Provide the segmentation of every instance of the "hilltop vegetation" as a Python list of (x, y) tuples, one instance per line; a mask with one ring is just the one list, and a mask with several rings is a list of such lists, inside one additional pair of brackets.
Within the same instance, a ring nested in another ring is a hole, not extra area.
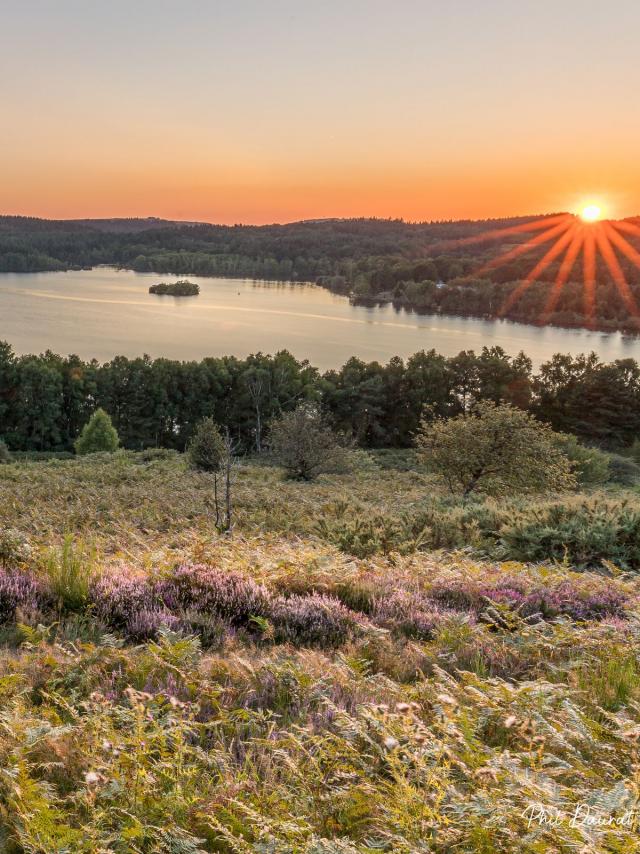
[[(349, 473), (322, 474), (312, 482), (292, 480), (262, 458), (237, 463), (234, 482), (235, 526), (232, 537), (217, 535), (212, 516), (212, 472), (194, 470), (176, 451), (152, 449), (139, 453), (124, 451), (48, 461), (13, 460), (0, 467), (0, 674), (1, 712), (0, 846), (10, 854), (65, 852), (204, 852), (296, 854), (449, 852), (632, 851), (638, 839), (633, 814), (639, 796), (635, 747), (640, 719), (640, 663), (637, 632), (640, 556), (640, 503), (636, 490), (611, 484), (558, 496), (461, 499), (454, 496), (410, 451), (354, 452)], [(511, 560), (526, 542), (535, 543), (546, 566), (528, 566)], [(616, 816), (613, 824), (597, 827), (571, 820), (584, 803), (594, 816)], [(534, 523), (569, 546), (562, 552), (530, 530)]]
[[(515, 218), (501, 220), (419, 223), (377, 219), (325, 220), (266, 226), (225, 226), (201, 224), (179, 224), (152, 220), (50, 221), (19, 217), (0, 217), (0, 272), (80, 269), (108, 263), (137, 271), (164, 274), (253, 278), (276, 280), (316, 281), (338, 293), (352, 293), (357, 300), (385, 300), (416, 311), (495, 317), (544, 251), (535, 248), (480, 276), (477, 272), (498, 254), (510, 250), (529, 239), (525, 232), (469, 245), (463, 239), (537, 219)], [(558, 257), (527, 290), (523, 297), (507, 308), (506, 317), (524, 322), (596, 327), (607, 331), (618, 330), (638, 332), (638, 321), (629, 311), (602, 259), (597, 259), (595, 313), (585, 316), (582, 267), (578, 263), (552, 314), (544, 311), (560, 262)], [(625, 256), (619, 260), (636, 301), (640, 302), (640, 272)], [(638, 238), (630, 237), (631, 244), (638, 249)]]
[[(512, 359), (496, 348), (445, 359), (432, 352), (384, 366), (354, 361), (324, 376), (287, 354), (186, 363), (117, 359), (106, 365), (48, 355), (17, 358), (4, 345), (0, 362), (0, 417), (8, 442), (0, 451), (0, 850), (13, 854), (327, 854), (584, 851), (636, 851), (639, 793), (636, 744), (640, 730), (640, 470), (636, 438), (640, 372), (632, 360), (602, 366), (594, 357), (555, 357), (535, 378), (524, 354)], [(580, 442), (568, 427), (601, 447)]]

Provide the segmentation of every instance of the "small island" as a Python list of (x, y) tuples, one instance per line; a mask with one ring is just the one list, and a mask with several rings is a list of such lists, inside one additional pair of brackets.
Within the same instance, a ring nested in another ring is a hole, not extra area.
[(167, 295), (179, 297), (194, 296), (200, 294), (200, 288), (198, 284), (185, 280), (180, 280), (174, 283), (160, 283), (149, 287), (149, 293), (161, 295)]

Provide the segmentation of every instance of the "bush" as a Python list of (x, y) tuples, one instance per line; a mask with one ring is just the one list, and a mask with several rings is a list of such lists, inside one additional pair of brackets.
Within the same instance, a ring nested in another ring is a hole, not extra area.
[(610, 455), (596, 448), (591, 448), (581, 444), (575, 436), (567, 434), (557, 434), (557, 446), (567, 457), (571, 463), (575, 475), (579, 484), (585, 486), (600, 485), (610, 480)]
[(235, 572), (228, 572), (203, 565), (182, 565), (173, 571), (168, 578), (159, 583), (156, 588), (158, 598), (171, 610), (194, 610), (221, 618), (236, 626), (245, 625), (252, 616), (262, 616), (267, 612), (270, 596), (266, 589), (252, 579)]
[(568, 458), (558, 449), (556, 436), (551, 429), (526, 412), (508, 404), (496, 404), (487, 400), (478, 402), (472, 411), (448, 420), (423, 421), (416, 440), (420, 456), (429, 467), (444, 480), (451, 492), (459, 492), (465, 497), (476, 491), (499, 495), (507, 494), (514, 490), (524, 492), (563, 491), (576, 485)]
[(371, 617), (376, 624), (407, 637), (418, 640), (431, 640), (444, 621), (452, 612), (439, 607), (431, 600), (423, 594), (405, 589), (398, 589), (380, 597), (375, 604)]
[(0, 568), (6, 569), (19, 567), (28, 563), (31, 559), (33, 555), (33, 548), (31, 542), (27, 536), (16, 530), (11, 528), (0, 528)]
[(10, 572), (3, 569), (0, 572), (0, 624), (15, 622), (17, 609), (29, 613), (37, 612), (47, 600), (47, 590), (42, 584), (32, 573), (18, 570)]
[(77, 455), (84, 455), (93, 453), (106, 452), (112, 453), (117, 450), (119, 443), (118, 433), (113, 426), (110, 417), (103, 409), (99, 408), (94, 412), (89, 421), (84, 426), (79, 437), (74, 444)]
[(629, 599), (627, 592), (620, 585), (608, 578), (597, 577), (587, 578), (573, 574), (567, 578), (559, 577), (539, 582), (524, 574), (518, 575), (504, 574), (486, 581), (481, 578), (456, 578), (435, 583), (427, 594), (440, 607), (466, 611), (479, 615), (492, 603), (516, 610), (523, 618), (538, 615), (544, 619), (566, 616), (574, 620), (600, 620), (613, 617), (624, 618)]
[(323, 420), (317, 408), (310, 404), (303, 404), (293, 411), (285, 413), (271, 424), (269, 448), (274, 461), (283, 467), (290, 478), (308, 481), (314, 479), (321, 473), (344, 470), (348, 467), (348, 456), (344, 443)]
[(204, 418), (197, 425), (193, 436), (187, 449), (187, 457), (192, 468), (197, 470), (214, 473), (220, 471), (225, 453), (225, 445), (223, 437), (218, 426), (212, 418)]
[(575, 567), (592, 568), (601, 566), (603, 561), (609, 561), (627, 570), (640, 570), (640, 506), (623, 501), (610, 501), (594, 499), (575, 500), (568, 502), (552, 502), (530, 507), (512, 514), (501, 527), (498, 537), (498, 552), (500, 556), (512, 559), (533, 562), (552, 560), (567, 561)]
[(6, 444), (3, 440), (0, 440), (0, 464), (7, 464), (12, 462), (12, 456)]
[(342, 551), (360, 558), (365, 558), (379, 553), (388, 555), (393, 552), (405, 554), (416, 550), (423, 542), (422, 532), (414, 533), (406, 518), (396, 518), (379, 514), (372, 516), (347, 513), (336, 519), (326, 517), (318, 521), (315, 530), (318, 535)]
[(157, 602), (147, 576), (143, 574), (134, 572), (124, 566), (118, 570), (103, 574), (90, 580), (88, 600), (99, 620), (111, 627), (129, 632), (134, 626), (138, 625), (138, 615), (144, 612), (157, 612)]
[(616, 454), (609, 454), (609, 481), (623, 486), (633, 486), (640, 482), (640, 466), (635, 460)]
[(278, 642), (289, 642), (306, 646), (318, 645), (324, 647), (340, 646), (350, 638), (363, 623), (362, 619), (333, 597), (315, 593), (307, 596), (294, 595), (287, 597), (281, 596), (274, 599), (269, 609), (268, 618), (274, 628), (274, 639)]

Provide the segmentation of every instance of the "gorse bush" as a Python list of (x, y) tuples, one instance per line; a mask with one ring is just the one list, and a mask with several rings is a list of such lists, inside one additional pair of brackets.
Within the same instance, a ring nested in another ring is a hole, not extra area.
[(103, 409), (99, 408), (93, 414), (90, 419), (83, 427), (80, 435), (75, 443), (75, 450), (78, 455), (106, 452), (110, 453), (116, 451), (119, 445), (119, 439), (118, 434), (111, 421), (110, 417)]
[(499, 531), (498, 553), (513, 559), (534, 562), (553, 560), (568, 562), (572, 567), (597, 568), (605, 561), (610, 561), (622, 568), (636, 571), (640, 569), (640, 507), (636, 504), (597, 498), (589, 499), (576, 499), (570, 501), (545, 503), (514, 512), (505, 519)]

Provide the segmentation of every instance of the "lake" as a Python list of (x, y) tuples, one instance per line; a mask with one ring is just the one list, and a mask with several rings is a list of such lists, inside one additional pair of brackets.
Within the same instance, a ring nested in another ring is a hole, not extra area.
[(61, 354), (75, 353), (85, 359), (107, 360), (118, 354), (131, 357), (143, 354), (186, 360), (223, 355), (243, 356), (260, 351), (271, 354), (283, 348), (323, 369), (341, 366), (351, 355), (384, 362), (394, 355), (405, 357), (421, 349), (432, 349), (450, 357), (463, 349), (480, 350), (483, 345), (499, 345), (512, 356), (523, 349), (537, 366), (557, 352), (576, 354), (593, 350), (605, 361), (631, 356), (640, 361), (640, 339), (615, 334), (524, 325), (512, 322), (416, 314), (388, 306), (378, 307), (351, 306), (348, 299), (311, 284), (271, 283), (245, 280), (187, 277), (201, 286), (200, 296), (183, 298), (149, 295), (149, 285), (177, 278), (101, 267), (89, 271), (24, 274), (0, 274), (0, 340), (7, 340), (18, 354), (39, 353), (49, 349)]

